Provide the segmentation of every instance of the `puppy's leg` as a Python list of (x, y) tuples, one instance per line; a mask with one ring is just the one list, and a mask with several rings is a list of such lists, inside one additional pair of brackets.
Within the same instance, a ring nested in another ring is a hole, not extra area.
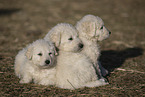
[(43, 79), (37, 84), (46, 85), (54, 85), (55, 83), (55, 82), (47, 78)]
[(21, 78), (20, 83), (30, 83), (32, 81), (32, 77), (28, 75), (24, 75), (22, 79)]
[(100, 71), (102, 76), (106, 76), (108, 74), (108, 70), (107, 70), (103, 67), (102, 66), (100, 61), (98, 62)]
[(96, 87), (106, 85), (110, 83), (100, 80), (96, 80), (98, 81), (93, 81), (85, 84), (84, 86), (87, 87)]
[(95, 64), (96, 72), (98, 76), (99, 79), (102, 79), (103, 78), (101, 72), (100, 66), (100, 62), (98, 61), (97, 63), (93, 63)]
[(99, 69), (101, 69), (101, 72), (102, 76), (105, 76), (109, 73), (108, 70), (107, 70), (103, 67)]

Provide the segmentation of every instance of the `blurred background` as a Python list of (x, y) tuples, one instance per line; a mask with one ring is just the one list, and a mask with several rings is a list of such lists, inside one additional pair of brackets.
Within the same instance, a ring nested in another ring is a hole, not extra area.
[[(121, 96), (125, 95), (132, 96), (145, 96), (144, 86), (145, 74), (145, 51), (144, 53), (145, 47), (145, 0), (0, 0), (0, 66), (0, 95), (3, 96), (15, 95), (16, 96), (24, 96), (28, 95), (35, 96), (43, 95), (44, 96), (48, 95), (55, 96), (80, 96), (84, 95), (89, 96)], [(72, 91), (60, 89), (53, 87), (49, 87), (39, 86), (32, 84), (25, 85), (19, 84), (19, 79), (15, 76), (13, 67), (14, 63), (15, 56), (17, 52), (33, 41), (44, 37), (50, 29), (59, 23), (66, 22), (75, 25), (77, 21), (87, 14), (95, 15), (101, 17), (104, 21), (105, 25), (112, 33), (110, 38), (100, 43), (102, 54), (100, 58), (102, 65), (110, 71), (110, 75), (106, 76), (110, 84), (110, 85), (102, 87), (92, 88), (90, 89), (88, 88)]]

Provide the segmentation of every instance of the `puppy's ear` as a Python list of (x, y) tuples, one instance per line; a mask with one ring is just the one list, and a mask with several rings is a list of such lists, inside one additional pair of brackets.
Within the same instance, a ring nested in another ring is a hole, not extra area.
[(54, 51), (55, 55), (58, 55), (58, 53), (55, 47), (54, 46)]
[(50, 40), (54, 43), (56, 47), (59, 47), (61, 41), (61, 37), (60, 33), (52, 32), (50, 35)]
[(84, 32), (87, 32), (85, 33), (91, 37), (94, 37), (96, 32), (96, 27), (95, 22), (85, 22), (83, 23), (82, 24), (83, 29), (84, 27)]
[(29, 46), (26, 52), (26, 56), (30, 61), (32, 59), (33, 55), (33, 47), (31, 46)]

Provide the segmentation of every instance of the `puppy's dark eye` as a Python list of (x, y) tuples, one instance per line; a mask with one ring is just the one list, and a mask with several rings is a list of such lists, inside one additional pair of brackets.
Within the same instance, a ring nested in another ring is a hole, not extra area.
[(103, 25), (102, 27), (99, 29), (103, 29)]
[(71, 38), (67, 39), (69, 40), (73, 40), (72, 36)]
[(42, 53), (37, 54), (40, 56), (42, 56)]
[(48, 53), (50, 55), (53, 53), (50, 53), (52, 52)]

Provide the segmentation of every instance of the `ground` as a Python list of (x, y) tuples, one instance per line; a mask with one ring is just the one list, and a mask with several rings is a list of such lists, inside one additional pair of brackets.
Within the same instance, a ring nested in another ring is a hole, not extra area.
[[(1, 0), (0, 3), (0, 96), (63, 96), (123, 96), (145, 96), (145, 33), (145, 10), (145, 0)], [(103, 66), (110, 71), (110, 74), (106, 77), (109, 81), (109, 85), (93, 88), (86, 88), (74, 90), (70, 90), (60, 89), (53, 86), (42, 86), (31, 83), (32, 84), (20, 84), (19, 79), (15, 76), (14, 71), (14, 61), (15, 57), (19, 50), (20, 50), (28, 44), (35, 40), (39, 39), (44, 37), (49, 30), (58, 23), (66, 22), (74, 25), (80, 18), (87, 14), (91, 14), (96, 15), (100, 17), (104, 20), (106, 26), (112, 33), (110, 38), (100, 43), (101, 55), (100, 59)]]

